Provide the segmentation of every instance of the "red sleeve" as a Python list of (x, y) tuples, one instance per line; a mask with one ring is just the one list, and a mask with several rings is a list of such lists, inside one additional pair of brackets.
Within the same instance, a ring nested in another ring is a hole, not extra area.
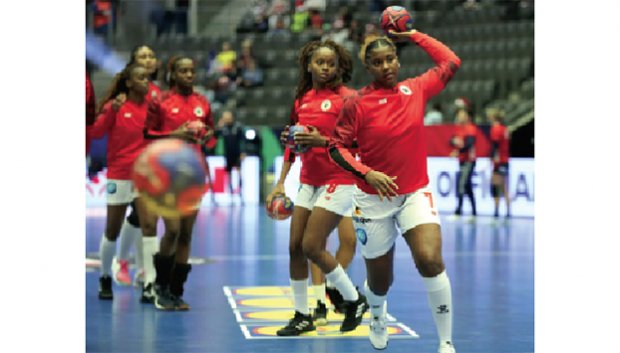
[[(296, 99), (293, 107), (291, 110), (289, 118), (290, 123), (288, 124), (291, 126), (297, 124), (298, 118), (297, 113), (297, 109), (299, 105), (299, 100)], [(296, 158), (295, 153), (294, 153), (290, 150), (288, 146), (286, 146), (284, 152), (284, 160), (289, 162), (294, 163)]]
[(355, 158), (347, 148), (352, 146), (356, 138), (359, 119), (362, 115), (358, 114), (359, 104), (359, 96), (352, 96), (344, 99), (343, 109), (340, 112), (334, 133), (330, 140), (328, 149), (331, 160), (346, 170), (358, 177), (364, 179), (365, 174), (372, 169), (355, 159)]
[(155, 138), (168, 136), (168, 133), (161, 132), (162, 128), (162, 124), (163, 114), (162, 110), (161, 105), (162, 100), (158, 99), (154, 99), (150, 101), (149, 100), (148, 105), (147, 114), (145, 122), (144, 133), (145, 138)]
[(417, 31), (410, 37), (411, 41), (415, 43), (428, 53), (436, 65), (420, 76), (415, 78), (424, 90), (426, 94), (427, 98), (431, 98), (441, 92), (445, 86), (455, 74), (461, 64), (460, 58), (448, 47), (439, 41), (423, 33)]
[(104, 105), (101, 112), (97, 117), (94, 123), (87, 131), (90, 137), (95, 138), (101, 138), (110, 130), (113, 125), (115, 121), (116, 116), (116, 112), (112, 108), (112, 102), (110, 101)]

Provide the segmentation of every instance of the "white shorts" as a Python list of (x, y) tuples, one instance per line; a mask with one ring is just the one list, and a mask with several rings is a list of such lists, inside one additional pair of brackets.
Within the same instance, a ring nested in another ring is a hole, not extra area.
[(392, 202), (385, 199), (381, 202), (378, 195), (368, 194), (361, 190), (356, 188), (354, 195), (354, 205), (353, 220), (357, 238), (362, 245), (362, 254), (364, 258), (371, 259), (384, 255), (391, 249), (398, 235), (404, 233), (418, 225), (431, 223), (440, 224), (440, 220), (431, 189), (427, 185), (413, 193), (392, 197)]
[(138, 193), (134, 188), (133, 181), (129, 180), (117, 180), (109, 179), (107, 182), (106, 193), (107, 205), (117, 205), (128, 204), (132, 202), (134, 198), (138, 197)]
[(322, 207), (329, 211), (345, 217), (351, 217), (352, 213), (353, 193), (355, 189), (355, 185), (345, 185), (331, 184), (318, 187), (306, 184), (301, 184), (295, 201), (295, 205), (311, 210), (315, 207)]

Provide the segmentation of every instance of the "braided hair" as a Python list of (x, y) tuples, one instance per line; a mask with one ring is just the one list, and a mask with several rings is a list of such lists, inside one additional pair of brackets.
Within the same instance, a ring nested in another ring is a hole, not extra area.
[(300, 49), (298, 60), (299, 68), (299, 78), (296, 90), (295, 99), (299, 99), (313, 87), (312, 74), (307, 69), (314, 53), (319, 49), (324, 47), (333, 50), (336, 54), (338, 61), (338, 67), (337, 72), (333, 80), (327, 83), (328, 87), (333, 88), (337, 87), (351, 80), (352, 76), (353, 65), (351, 56), (345, 48), (331, 40), (321, 41), (317, 40), (309, 42)]
[(370, 55), (370, 51), (371, 51), (379, 47), (388, 46), (397, 51), (396, 46), (392, 40), (385, 36), (380, 36), (376, 34), (370, 34), (365, 37), (363, 42), (360, 48), (359, 57), (362, 62), (366, 64), (368, 60)]

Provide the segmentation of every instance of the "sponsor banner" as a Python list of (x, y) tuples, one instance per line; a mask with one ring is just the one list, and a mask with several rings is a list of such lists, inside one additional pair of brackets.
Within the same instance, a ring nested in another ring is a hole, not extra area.
[[(228, 175), (225, 170), (225, 158), (222, 156), (208, 156), (209, 171), (212, 179), (215, 201), (220, 204), (229, 204), (235, 202), (239, 202), (239, 182), (238, 173), (234, 168), (231, 173), (232, 185), (234, 193), (231, 198), (229, 183)], [(241, 171), (243, 187), (241, 189), (243, 202), (247, 205), (259, 204), (260, 170), (259, 158), (256, 156), (247, 156), (241, 164)], [(95, 180), (86, 179), (86, 208), (102, 207), (106, 206), (106, 171), (104, 170), (98, 174)], [(202, 203), (203, 206), (212, 204), (212, 190), (210, 189), (203, 198)]]
[[(515, 216), (534, 217), (534, 202), (535, 198), (534, 177), (534, 158), (511, 158), (509, 164), (508, 189), (511, 200), (511, 214)], [(428, 157), (428, 169), (429, 181), (440, 212), (445, 213), (452, 213), (456, 209), (457, 201), (457, 187), (459, 168), (457, 159), (448, 157)], [(476, 165), (472, 178), (472, 185), (476, 201), (478, 215), (493, 215), (494, 209), (494, 202), (491, 191), (492, 164), (490, 158), (477, 158)], [(298, 159), (292, 166), (285, 183), (286, 193), (294, 202), (299, 188), (299, 179), (301, 163)], [(283, 158), (280, 156), (275, 159), (275, 172), (276, 178), (280, 174)], [(469, 199), (465, 196), (463, 204), (463, 214), (467, 215), (471, 211)], [(505, 203), (502, 197), (500, 204), (500, 215), (505, 214)]]

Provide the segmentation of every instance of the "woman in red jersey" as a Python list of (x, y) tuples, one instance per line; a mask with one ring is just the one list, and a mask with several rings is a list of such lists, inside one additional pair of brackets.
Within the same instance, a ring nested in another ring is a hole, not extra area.
[[(450, 280), (446, 274), (441, 251), (442, 244), (439, 217), (429, 182), (427, 170), (427, 148), (424, 131), (423, 117), (426, 103), (429, 99), (441, 92), (460, 66), (461, 61), (448, 47), (431, 37), (415, 30), (400, 33), (390, 32), (396, 41), (411, 41), (426, 51), (435, 63), (434, 67), (418, 77), (398, 81), (399, 60), (394, 43), (389, 37), (367, 36), (360, 50), (360, 58), (374, 81), (359, 91), (358, 95), (346, 101), (341, 113), (329, 149), (332, 160), (357, 177), (357, 188), (354, 194), (354, 223), (367, 268), (367, 280), (364, 285), (371, 313), (369, 339), (375, 349), (384, 349), (389, 342), (386, 327), (387, 293), (393, 281), (393, 262), (395, 241), (400, 232), (410, 248), (414, 262), (423, 279), (439, 337), (439, 353), (455, 352), (452, 342), (452, 306)], [(337, 268), (337, 264), (327, 252), (309, 253), (309, 257), (327, 273)], [(360, 160), (353, 158), (346, 148), (356, 138), (358, 143)], [(308, 241), (321, 241), (313, 234), (306, 234)]]
[(450, 143), (454, 149), (450, 155), (454, 157), (458, 157), (459, 163), (459, 175), (457, 187), (457, 207), (455, 211), (456, 216), (462, 215), (463, 196), (467, 195), (470, 201), (472, 213), (472, 219), (477, 215), (475, 197), (473, 190), (472, 179), (476, 163), (476, 152), (475, 148), (477, 128), (473, 123), (471, 118), (471, 114), (469, 110), (465, 108), (459, 108), (456, 113), (456, 135), (451, 139)]
[(509, 168), (509, 160), (510, 140), (509, 131), (503, 123), (503, 112), (495, 109), (488, 112), (488, 119), (491, 124), (490, 137), (492, 144), (491, 158), (493, 163), (493, 171), (491, 187), (491, 193), (494, 198), (495, 206), (494, 217), (499, 218), (499, 211), (500, 197), (504, 196), (506, 204), (506, 217), (510, 217), (510, 198), (507, 189), (507, 179)]
[[(295, 314), (286, 326), (276, 333), (280, 336), (295, 336), (315, 329), (309, 310), (307, 298), (308, 262), (302, 248), (309, 216), (315, 215), (331, 225), (330, 232), (340, 223), (339, 230), (340, 241), (339, 260), (345, 268), (349, 264), (355, 251), (355, 241), (351, 218), (352, 191), (355, 180), (348, 174), (330, 162), (326, 147), (329, 137), (333, 130), (345, 96), (353, 94), (352, 90), (343, 85), (351, 79), (352, 64), (351, 55), (343, 48), (331, 40), (322, 42), (313, 40), (301, 48), (298, 61), (300, 72), (294, 107), (291, 114), (291, 123), (308, 126), (310, 133), (296, 133), (295, 140), (298, 145), (310, 146), (309, 150), (302, 154), (301, 185), (295, 204), (291, 223), (289, 248), (290, 260), (290, 279), (295, 305)], [(283, 184), (296, 156), (287, 146), (281, 174), (276, 186), (267, 198), (267, 203), (271, 202), (272, 197), (285, 192)], [(318, 276), (314, 274), (315, 294), (319, 302), (315, 314), (316, 324), (326, 324), (325, 288), (318, 282)], [(358, 300), (356, 289), (350, 284), (351, 293), (343, 293), (345, 299)], [(288, 125), (281, 136), (283, 142), (288, 138)], [(326, 237), (316, 245), (325, 250)], [(336, 295), (332, 295), (331, 299), (335, 302)]]
[[(107, 188), (107, 210), (106, 227), (100, 246), (101, 272), (99, 294), (99, 299), (112, 299), (111, 270), (113, 257), (116, 251), (116, 242), (125, 214), (127, 206), (134, 200), (135, 195), (131, 178), (131, 173), (134, 161), (145, 146), (142, 130), (146, 119), (147, 109), (147, 102), (145, 98), (148, 91), (148, 81), (146, 69), (138, 65), (129, 65), (120, 73), (116, 75), (108, 93), (100, 104), (98, 117), (89, 132), (92, 138), (100, 138), (109, 133), (107, 152), (108, 177)], [(122, 101), (117, 97), (121, 93), (125, 95), (126, 99)]]
[[(128, 285), (132, 283), (128, 268), (129, 264), (129, 253), (131, 245), (135, 243), (136, 251), (136, 265), (137, 269), (135, 273), (134, 280), (135, 285), (142, 286), (144, 280), (143, 257), (143, 242), (138, 214), (135, 206), (135, 202), (131, 202), (131, 212), (124, 222), (121, 228), (119, 240), (119, 246), (117, 254), (112, 264), (113, 278), (117, 284)], [(153, 50), (148, 45), (139, 45), (133, 48), (128, 65), (132, 65), (136, 64), (142, 66), (146, 69), (149, 80), (149, 89), (146, 97), (147, 101), (157, 99), (161, 93), (159, 87), (153, 82), (157, 80), (158, 74), (158, 67), (159, 63)], [(122, 102), (127, 98), (125, 94), (121, 93), (116, 97)], [(146, 242), (153, 241), (147, 239)]]
[[(195, 75), (195, 67), (192, 59), (182, 56), (173, 58), (169, 64), (169, 82), (170, 90), (162, 93), (160, 98), (150, 102), (144, 133), (145, 139), (153, 139), (169, 137), (179, 138), (194, 145), (197, 153), (201, 154), (201, 146), (213, 133), (213, 124), (211, 108), (207, 99), (194, 91), (193, 87)], [(144, 243), (145, 284), (143, 290), (148, 292), (154, 280), (156, 296), (154, 302), (157, 308), (163, 310), (189, 310), (189, 306), (182, 298), (184, 291), (184, 284), (192, 267), (188, 263), (190, 250), (192, 230), (198, 213), (198, 209), (189, 215), (176, 218), (163, 217), (166, 229), (157, 252), (157, 243)], [(153, 237), (156, 231), (157, 216), (149, 212), (148, 214), (139, 213), (144, 234)], [(187, 126), (189, 122), (198, 120), (206, 125), (206, 134), (199, 139)], [(155, 265), (156, 277), (152, 278), (151, 272), (146, 269), (151, 262)], [(138, 207), (139, 211), (146, 208)]]

